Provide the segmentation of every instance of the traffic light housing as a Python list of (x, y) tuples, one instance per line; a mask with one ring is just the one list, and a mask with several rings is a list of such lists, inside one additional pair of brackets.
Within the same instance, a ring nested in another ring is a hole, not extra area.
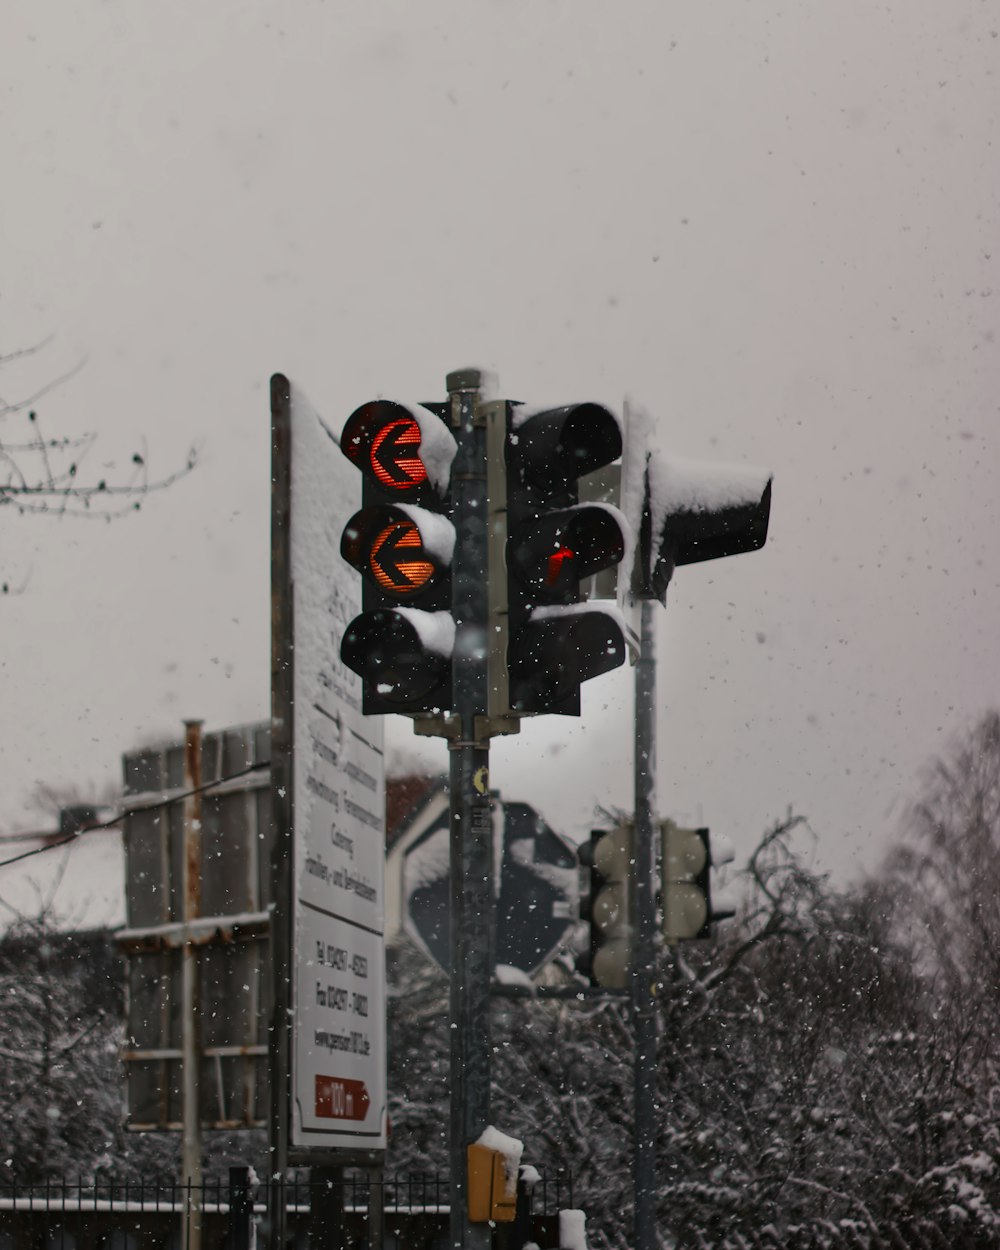
[(633, 594), (639, 598), (654, 598), (665, 603), (667, 589), (676, 567), (758, 550), (766, 542), (771, 502), (772, 477), (768, 472), (748, 467), (693, 462), (662, 456), (651, 450), (645, 456), (642, 481), (643, 505), (638, 531), (636, 558), (632, 574)]
[(577, 479), (616, 460), (622, 453), (622, 431), (616, 416), (599, 404), (585, 403), (534, 412), (508, 404), (505, 449), (506, 487), (506, 564), (507, 690), (510, 710), (519, 715), (549, 713), (579, 715), (581, 683), (623, 663), (626, 651), (623, 624), (615, 609), (582, 604), (581, 581), (624, 560), (628, 544), (628, 526), (619, 510), (606, 504), (579, 504)]
[(589, 898), (583, 918), (589, 920), (590, 936), (589, 956), (583, 962), (592, 983), (606, 988), (623, 989), (627, 987), (632, 964), (633, 934), (630, 902), (631, 880), (635, 870), (634, 837), (633, 824), (626, 822), (609, 831), (593, 831), (589, 841), (580, 848), (580, 861), (590, 869)]
[(362, 614), (349, 623), (342, 638), (341, 657), (363, 680), (363, 713), (395, 712), (414, 715), (450, 709), (454, 625), (451, 613), (451, 562), (455, 536), (449, 514), (449, 479), (457, 443), (445, 423), (449, 404), (404, 405), (380, 399), (363, 405), (351, 414), (341, 435), (341, 449), (363, 474), (362, 508), (350, 518), (342, 536), (341, 555), (363, 576)]
[(661, 863), (663, 927), (666, 941), (671, 944), (684, 940), (694, 940), (710, 937), (712, 923), (734, 916), (734, 910), (720, 902), (713, 906), (711, 873), (713, 867), (726, 861), (722, 856), (713, 861), (709, 828), (681, 828), (669, 819), (661, 823), (662, 851)]

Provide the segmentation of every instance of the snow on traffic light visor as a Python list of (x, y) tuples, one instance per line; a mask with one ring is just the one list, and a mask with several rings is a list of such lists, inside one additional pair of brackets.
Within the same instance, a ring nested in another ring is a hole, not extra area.
[(446, 489), (456, 445), (453, 437), (441, 419), (421, 405), (408, 406), (388, 400), (376, 400), (364, 404), (353, 412), (345, 424), (340, 443), (343, 453), (371, 480), (388, 493), (411, 498), (425, 493), (428, 488), (439, 495)]
[(400, 599), (405, 599), (429, 588), (450, 565), (454, 541), (454, 528), (446, 519), (421, 508), (402, 506), (372, 506), (362, 509), (351, 518), (342, 534), (341, 553), (345, 560), (384, 592)]

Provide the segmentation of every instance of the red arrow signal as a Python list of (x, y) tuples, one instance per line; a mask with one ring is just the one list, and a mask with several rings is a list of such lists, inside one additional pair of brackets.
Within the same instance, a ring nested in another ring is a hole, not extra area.
[(396, 520), (385, 526), (372, 543), (369, 559), (369, 568), (377, 583), (386, 591), (401, 596), (420, 591), (437, 572), (437, 565), (426, 557), (419, 527), (411, 520)]
[[(418, 507), (373, 505), (362, 509), (351, 518), (342, 534), (341, 551), (343, 558), (383, 592), (395, 599), (414, 598), (440, 581), (450, 557), (446, 533), (442, 537), (442, 527), (450, 531), (452, 526), (443, 518)], [(429, 543), (426, 530), (438, 541)]]
[(315, 1115), (319, 1118), (354, 1120), (365, 1120), (370, 1104), (370, 1098), (364, 1081), (323, 1075), (316, 1075), (315, 1080)]
[(417, 420), (408, 415), (391, 421), (379, 429), (372, 440), (369, 458), (371, 470), (376, 479), (383, 487), (398, 491), (405, 491), (423, 485), (427, 480), (427, 471), (418, 453), (421, 442), (421, 432)]
[(353, 412), (345, 424), (340, 440), (341, 449), (369, 481), (388, 494), (409, 499), (442, 497), (446, 493), (451, 465), (457, 445), (445, 422), (425, 405), (410, 407), (389, 400), (377, 400), (364, 404)]

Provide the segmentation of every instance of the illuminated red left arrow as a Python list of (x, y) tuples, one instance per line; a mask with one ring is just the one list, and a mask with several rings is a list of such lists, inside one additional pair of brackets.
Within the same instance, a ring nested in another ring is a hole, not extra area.
[(320, 1075), (315, 1077), (315, 1115), (320, 1118), (359, 1120), (365, 1119), (370, 1103), (370, 1099), (365, 1083), (361, 1080), (350, 1079)]

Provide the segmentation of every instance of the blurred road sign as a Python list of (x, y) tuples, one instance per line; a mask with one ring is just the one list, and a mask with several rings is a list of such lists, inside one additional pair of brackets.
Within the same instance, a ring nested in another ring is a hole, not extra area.
[[(577, 920), (579, 905), (579, 879), (576, 851), (562, 836), (554, 832), (532, 807), (520, 802), (497, 802), (494, 807), (493, 840), (495, 934), (493, 943), (494, 966), (508, 966), (530, 975), (548, 963), (567, 942)], [(403, 922), (405, 930), (434, 962), (447, 971), (450, 965), (450, 881), (448, 835), (449, 813), (445, 811), (411, 844), (403, 859)]]
[[(266, 1059), (272, 995), (269, 964), (271, 891), (268, 866), (273, 846), (268, 767), (270, 750), (268, 726), (256, 725), (206, 734), (202, 740), (201, 776), (206, 787), (227, 777), (231, 780), (202, 796), (201, 920), (195, 921), (201, 974), (200, 1038), (206, 1071), (214, 1077), (200, 1082), (202, 1127), (221, 1131), (265, 1125), (268, 1106)], [(123, 756), (125, 879), (127, 927), (116, 931), (116, 940), (127, 961), (127, 1001), (125, 1061), (127, 1125), (134, 1130), (179, 1130), (182, 1126), (181, 955), (184, 944), (182, 882), (184, 743), (135, 750)], [(178, 800), (163, 808), (163, 799), (172, 794)]]

